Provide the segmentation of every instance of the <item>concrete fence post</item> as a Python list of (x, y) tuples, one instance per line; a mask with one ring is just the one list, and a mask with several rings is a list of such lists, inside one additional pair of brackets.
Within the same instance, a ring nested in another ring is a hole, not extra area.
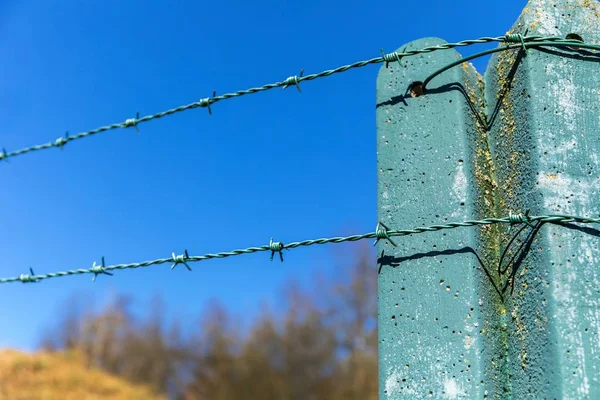
[[(520, 399), (600, 399), (600, 232), (593, 227), (537, 222), (517, 228), (499, 224), (430, 232), (395, 239), (397, 246), (383, 239), (378, 244), (379, 280), (379, 343), (380, 399), (459, 398)], [(466, 62), (437, 76), (422, 94), (418, 82), (461, 56), (453, 49), (407, 57), (381, 68), (377, 82), (378, 209), (380, 221), (393, 230), (515, 214), (571, 214), (600, 217), (600, 53), (573, 48), (546, 48), (506, 50), (493, 56), (483, 78)], [(585, 0), (531, 0), (509, 33), (515, 34), (582, 38), (585, 42), (600, 43), (600, 2)], [(444, 43), (441, 39), (420, 39), (399, 48), (398, 52)]]
[[(380, 398), (385, 399), (410, 398), (440, 398), (445, 393), (451, 396), (483, 392), (479, 385), (483, 367), (479, 361), (482, 348), (478, 335), (479, 307), (478, 296), (482, 270), (475, 252), (476, 238), (471, 229), (458, 229), (398, 238), (396, 248), (388, 241), (379, 241), (379, 328)], [(381, 68), (377, 82), (378, 206), (380, 221), (390, 228), (425, 226), (474, 218), (476, 207), (485, 203), (484, 197), (474, 191), (476, 174), (473, 161), (477, 158), (477, 143), (481, 128), (476, 115), (482, 115), (483, 82), (471, 66), (455, 68), (435, 80), (433, 92), (420, 96), (419, 85), (411, 87), (415, 82), (423, 81), (429, 74), (461, 57), (455, 50), (445, 50), (405, 58)], [(411, 42), (396, 51), (406, 51), (446, 43), (441, 39), (430, 38)]]

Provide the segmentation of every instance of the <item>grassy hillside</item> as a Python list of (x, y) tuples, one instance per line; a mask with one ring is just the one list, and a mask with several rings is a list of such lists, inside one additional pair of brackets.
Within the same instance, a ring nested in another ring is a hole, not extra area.
[(164, 397), (157, 395), (147, 388), (133, 385), (122, 379), (111, 376), (101, 371), (87, 368), (76, 354), (46, 353), (28, 354), (11, 350), (0, 350), (0, 400), (44, 400), (48, 399), (73, 400), (94, 400), (98, 399), (129, 400), (164, 400)]

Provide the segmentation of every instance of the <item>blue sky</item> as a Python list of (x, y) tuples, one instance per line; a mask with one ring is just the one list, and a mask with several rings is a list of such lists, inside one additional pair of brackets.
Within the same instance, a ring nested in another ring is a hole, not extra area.
[[(302, 92), (279, 89), (216, 103), (211, 117), (205, 109), (197, 109), (140, 125), (140, 135), (132, 129), (117, 130), (69, 143), (62, 151), (52, 149), (20, 156), (0, 165), (0, 220), (0, 277), (17, 276), (32, 267), (36, 273), (90, 267), (104, 255), (108, 264), (149, 260), (188, 250), (195, 255), (266, 244), (271, 236), (284, 242), (373, 231), (377, 222), (375, 98), (376, 65), (302, 84)], [(153, 113), (210, 96), (280, 81), (304, 68), (307, 74), (378, 56), (382, 47), (389, 52), (414, 39), (435, 36), (452, 41), (505, 34), (527, 2), (514, 0), (500, 5), (471, 1), (290, 2), (286, 1), (60, 1), (3, 0), (0, 9), (0, 146), (10, 151), (126, 119)], [(327, 245), (286, 251), (284, 263), (270, 262), (268, 252), (193, 264), (193, 272), (167, 265), (116, 272), (114, 277), (101, 276), (92, 284), (90, 275), (53, 279), (34, 284), (13, 283), (0, 286), (0, 347), (34, 348), (42, 328), (51, 323), (73, 293), (83, 293), (81, 307), (104, 302), (113, 293), (133, 294), (141, 313), (154, 293), (163, 295), (169, 315), (185, 319), (194, 318), (210, 299), (217, 299), (247, 319), (256, 313), (262, 301), (278, 303), (282, 286), (290, 277), (310, 285), (315, 272), (334, 274), (352, 258), (352, 245)], [(486, 48), (480, 46), (459, 50), (464, 55)], [(482, 72), (487, 59), (474, 64)]]

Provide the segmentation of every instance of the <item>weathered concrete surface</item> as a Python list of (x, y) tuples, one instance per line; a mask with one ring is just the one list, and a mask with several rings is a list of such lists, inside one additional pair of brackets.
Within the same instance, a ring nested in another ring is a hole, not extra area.
[[(557, 399), (600, 399), (600, 232), (592, 226), (581, 228), (543, 224), (517, 264), (501, 275), (496, 271), (501, 254), (510, 238), (506, 226), (496, 225), (435, 232), (399, 238), (397, 249), (384, 240), (379, 244), (379, 282), (380, 399), (420, 398)], [(378, 171), (378, 206), (380, 219), (391, 228), (405, 228), (531, 211), (533, 215), (558, 213), (600, 217), (600, 57), (589, 52), (550, 48), (543, 50), (531, 49), (525, 58), (520, 50), (499, 53), (492, 58), (483, 82), (466, 63), (433, 79), (423, 97), (404, 96), (411, 82), (424, 80), (431, 72), (459, 57), (452, 49), (407, 58), (380, 69), (377, 85)], [(510, 33), (563, 37), (575, 32), (587, 42), (600, 43), (600, 2), (585, 0), (531, 0)], [(444, 42), (439, 39), (422, 39), (399, 49), (419, 48)], [(509, 260), (528, 231), (524, 231), (508, 252)]]
[[(500, 209), (517, 213), (530, 209), (534, 215), (557, 213), (598, 217), (600, 210), (600, 57), (555, 48), (548, 51), (530, 50), (526, 57), (518, 57), (519, 51), (502, 52), (493, 57), (485, 74), (487, 111), (489, 119), (495, 115), (489, 134), (491, 152), (499, 186), (497, 203)], [(516, 273), (514, 294), (505, 297), (507, 320), (506, 330), (508, 345), (506, 374), (510, 377), (508, 397), (516, 399), (531, 398), (600, 399), (600, 265), (599, 238), (582, 231), (548, 224), (541, 228), (527, 256)], [(576, 32), (587, 42), (600, 43), (600, 5), (597, 1), (531, 0), (510, 33), (523, 33), (528, 29), (528, 35), (561, 36)], [(488, 333), (495, 336), (502, 333), (497, 331)], [(508, 235), (501, 237), (505, 243)]]
[[(379, 375), (380, 399), (454, 398), (484, 398), (482, 353), (486, 350), (480, 337), (482, 304), (486, 307), (499, 301), (473, 251), (476, 246), (476, 230), (472, 227), (397, 238), (398, 248), (383, 239), (379, 245)], [(438, 77), (428, 85), (427, 95), (415, 97), (406, 94), (411, 83), (424, 80), (430, 73), (460, 57), (453, 49), (409, 57), (381, 68), (377, 83), (378, 207), (380, 220), (391, 228), (422, 226), (471, 219), (484, 212), (490, 193), (479, 193), (477, 188), (491, 186), (486, 170), (490, 164), (484, 161), (477, 169), (474, 162), (490, 156), (477, 147), (481, 144), (483, 126), (477, 119), (472, 109), (483, 114), (483, 92), (482, 79), (469, 64), (455, 68)], [(398, 50), (413, 49), (444, 43), (441, 39), (428, 38), (409, 43)], [(477, 172), (482, 183), (475, 185)], [(486, 297), (485, 302), (480, 301), (482, 292)]]

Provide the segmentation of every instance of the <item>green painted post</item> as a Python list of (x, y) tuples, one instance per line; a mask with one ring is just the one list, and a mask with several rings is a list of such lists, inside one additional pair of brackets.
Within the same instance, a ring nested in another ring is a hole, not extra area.
[[(396, 247), (386, 240), (379, 241), (379, 319), (380, 399), (457, 398), (523, 399), (600, 399), (600, 271), (599, 230), (536, 223), (522, 231), (502, 255), (518, 229), (499, 225), (472, 227), (398, 238)], [(407, 96), (410, 85), (460, 57), (454, 49), (408, 57), (380, 69), (377, 83), (378, 201), (379, 218), (389, 228), (402, 228), (518, 214), (574, 214), (594, 217), (600, 216), (600, 56), (574, 49), (550, 48), (506, 51), (493, 56), (483, 80), (467, 63), (447, 71), (430, 82), (424, 95), (417, 90)], [(588, 42), (600, 43), (600, 2), (586, 0), (531, 0), (510, 33), (563, 37), (575, 33)], [(420, 39), (398, 49), (404, 51), (442, 43), (441, 39)]]
[[(490, 129), (490, 143), (499, 186), (497, 202), (501, 209), (518, 213), (530, 209), (533, 215), (558, 213), (596, 216), (600, 215), (600, 57), (591, 53), (555, 48), (545, 51), (529, 50), (525, 56), (518, 50), (499, 53), (492, 60), (486, 72), (486, 99), (488, 116), (496, 115)], [(510, 392), (515, 399), (534, 397), (539, 398), (600, 399), (600, 259), (598, 231), (575, 229), (548, 224), (541, 227), (526, 257), (516, 273), (513, 296), (506, 296), (508, 350), (506, 357), (509, 361), (505, 373), (510, 377)], [(570, 34), (578, 34), (585, 42), (600, 43), (600, 2), (586, 0), (531, 0), (510, 32), (534, 35), (565, 37)]]
[[(476, 238), (472, 229), (458, 229), (399, 238), (397, 247), (382, 239), (379, 245), (379, 329), (380, 395), (381, 399), (483, 397), (481, 353), (484, 349), (478, 333), (480, 329), (479, 283), (483, 273), (475, 254)], [(476, 157), (480, 125), (472, 109), (482, 114), (483, 81), (469, 64), (453, 69), (432, 83), (432, 93), (420, 97), (417, 85), (412, 92), (419, 97), (412, 97), (409, 88), (412, 83), (423, 80), (431, 73), (460, 57), (453, 49), (404, 58), (381, 68), (377, 83), (378, 199), (379, 219), (390, 228), (423, 226), (472, 219), (476, 216), (476, 208), (484, 204), (484, 196), (473, 189), (476, 172), (472, 161)], [(397, 50), (406, 51), (446, 43), (439, 39), (428, 38), (409, 43)]]

